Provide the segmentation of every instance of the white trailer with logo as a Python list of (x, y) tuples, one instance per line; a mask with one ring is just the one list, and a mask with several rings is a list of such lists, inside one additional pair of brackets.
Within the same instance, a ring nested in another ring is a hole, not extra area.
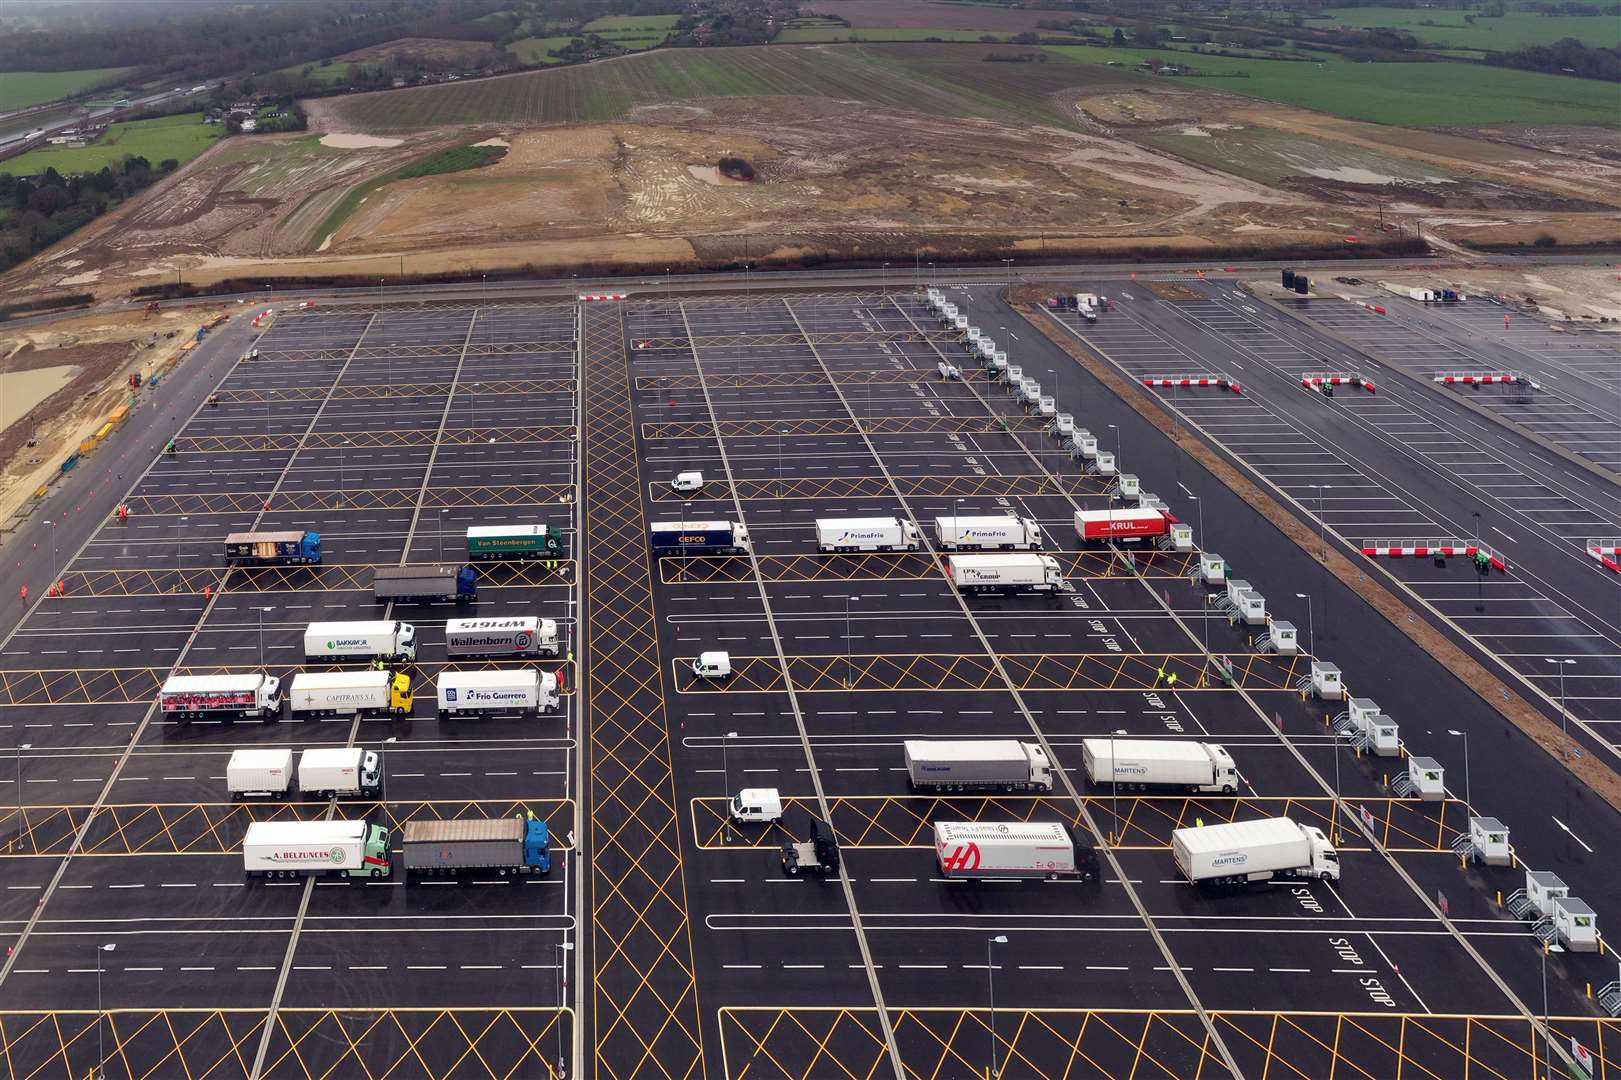
[(507, 618), (476, 618), (447, 620), (445, 630), (447, 656), (453, 657), (529, 657), (541, 655), (557, 656), (561, 649), (555, 620), (532, 617)]
[(820, 518), (815, 521), (818, 549), (823, 552), (880, 552), (900, 550), (915, 551), (920, 546), (917, 528), (909, 521), (902, 521), (894, 517), (878, 518)]
[(1173, 856), (1178, 868), (1190, 883), (1212, 886), (1245, 884), (1281, 879), (1300, 880), (1321, 879), (1338, 881), (1341, 875), (1338, 854), (1321, 829), (1281, 817), (1173, 830)]
[(243, 842), (244, 871), (250, 877), (342, 876), (352, 878), (380, 878), (388, 876), (391, 870), (388, 829), (362, 820), (255, 821), (250, 824)]
[(382, 659), (389, 660), (414, 660), (416, 656), (416, 630), (413, 624), (390, 620), (371, 620), (348, 622), (318, 622), (309, 624), (303, 638), (304, 653), (309, 662)]
[(245, 673), (201, 676), (169, 676), (158, 693), (160, 710), (165, 716), (181, 718), (209, 718), (232, 719), (239, 717), (278, 719), (281, 711), (281, 680), (261, 673)]
[(359, 747), (323, 747), (307, 749), (300, 755), (297, 784), (304, 794), (320, 798), (375, 797), (381, 791), (380, 761), (378, 753)]
[(556, 708), (559, 702), (556, 675), (531, 668), (485, 671), (442, 671), (436, 681), (438, 716), (441, 720), (459, 716), (515, 715), (530, 716)]
[(1237, 790), (1239, 776), (1233, 760), (1223, 746), (1188, 740), (1154, 740), (1087, 738), (1082, 742), (1083, 762), (1089, 779), (1093, 784), (1118, 786), (1123, 789), (1173, 789), (1190, 792), (1234, 794)]
[(291, 748), (246, 748), (233, 751), (228, 761), (226, 775), (228, 792), (233, 800), (252, 797), (281, 799), (289, 794), (294, 774)]
[(1050, 792), (1054, 786), (1051, 763), (1040, 744), (1013, 740), (905, 740), (903, 747), (911, 787), (921, 791), (966, 791), (985, 790)]
[(1095, 852), (1084, 839), (1078, 839), (1062, 822), (934, 822), (933, 827), (937, 865), (943, 877), (970, 880), (989, 878), (1044, 878), (1052, 881), (1064, 877), (1095, 878), (1098, 865)]
[(1024, 550), (1039, 549), (1042, 544), (1042, 532), (1036, 520), (1008, 515), (946, 516), (934, 518), (936, 543), (942, 550)]
[(1056, 593), (1070, 588), (1055, 557), (1033, 553), (1009, 553), (972, 555), (954, 554), (947, 558), (948, 575), (959, 591), (966, 593)]

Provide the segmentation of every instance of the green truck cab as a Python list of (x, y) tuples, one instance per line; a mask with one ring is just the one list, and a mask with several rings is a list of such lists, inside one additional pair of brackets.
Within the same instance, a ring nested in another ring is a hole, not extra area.
[(468, 527), (466, 533), (467, 551), (472, 560), (510, 559), (540, 559), (561, 557), (566, 554), (565, 536), (559, 528), (540, 524)]

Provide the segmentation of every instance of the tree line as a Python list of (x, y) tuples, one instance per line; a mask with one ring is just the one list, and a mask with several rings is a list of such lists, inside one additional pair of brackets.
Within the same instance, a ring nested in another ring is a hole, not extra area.
[(61, 239), (178, 168), (176, 159), (166, 159), (154, 167), (146, 158), (133, 155), (98, 171), (64, 176), (51, 167), (38, 176), (17, 176), (0, 171), (0, 271), (8, 270)]

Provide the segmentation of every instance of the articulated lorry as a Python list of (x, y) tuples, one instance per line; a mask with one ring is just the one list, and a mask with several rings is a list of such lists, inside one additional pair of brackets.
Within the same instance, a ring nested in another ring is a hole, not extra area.
[(159, 709), (165, 716), (183, 719), (203, 718), (230, 719), (241, 717), (260, 719), (277, 719), (281, 712), (281, 680), (261, 673), (200, 676), (171, 676), (164, 682), (159, 694)]
[(947, 557), (947, 570), (953, 584), (963, 593), (990, 593), (1013, 594), (1034, 592), (1055, 593), (1069, 589), (1057, 560), (1050, 556), (1030, 553), (972, 555), (954, 554)]
[(883, 552), (899, 550), (914, 551), (920, 546), (917, 528), (909, 521), (904, 522), (892, 517), (878, 518), (820, 518), (815, 521), (818, 549), (822, 552)]
[(937, 517), (934, 522), (937, 545), (943, 550), (952, 551), (1038, 549), (1042, 544), (1042, 534), (1039, 526), (1033, 519), (1004, 515), (994, 516), (955, 516)]
[(973, 880), (988, 878), (1043, 878), (1053, 881), (1063, 877), (1097, 878), (1097, 855), (1087, 840), (1078, 837), (1062, 822), (935, 822), (933, 826), (935, 851), (940, 872), (946, 878)]
[(411, 678), (405, 674), (384, 670), (333, 672), (299, 672), (290, 681), (288, 696), (291, 713), (295, 719), (305, 716), (329, 716), (410, 715), (414, 702)]
[(1131, 509), (1085, 510), (1075, 512), (1074, 523), (1078, 539), (1084, 544), (1097, 544), (1115, 541), (1133, 542), (1166, 535), (1173, 519), (1162, 511), (1150, 508)]
[(1222, 746), (1189, 740), (1148, 740), (1088, 738), (1082, 742), (1083, 764), (1092, 784), (1111, 785), (1123, 789), (1169, 789), (1189, 792), (1234, 794), (1237, 790), (1239, 777), (1234, 760)]
[(376, 797), (381, 791), (380, 761), (378, 753), (359, 747), (308, 748), (300, 756), (298, 771), (298, 786), (304, 794), (317, 798), (331, 798)]
[(751, 550), (750, 537), (746, 527), (740, 523), (725, 521), (678, 521), (674, 522), (654, 522), (649, 529), (649, 542), (652, 555), (657, 556), (665, 555), (746, 554)]
[(319, 622), (309, 624), (303, 638), (304, 655), (309, 662), (353, 660), (414, 660), (417, 652), (416, 628), (413, 624), (397, 621), (376, 620), (349, 622)]
[(228, 761), (226, 778), (229, 795), (234, 800), (253, 797), (278, 799), (286, 797), (291, 789), (293, 777), (293, 751), (288, 748), (246, 748), (233, 751)]
[(557, 527), (540, 524), (518, 525), (508, 525), (467, 527), (466, 542), (469, 557), (474, 560), (558, 558), (565, 554), (566, 542), (563, 532)]
[(1052, 765), (1039, 744), (1009, 740), (905, 740), (904, 753), (911, 786), (919, 791), (972, 791), (985, 790), (1050, 792), (1053, 787)]
[(454, 601), (464, 603), (476, 600), (476, 570), (470, 565), (416, 565), (378, 568), (374, 574), (373, 585), (374, 599), (379, 602), (394, 601)]
[(556, 675), (531, 668), (481, 671), (442, 671), (437, 678), (437, 697), (438, 717), (441, 721), (455, 716), (507, 715), (530, 716), (556, 708), (559, 703)]
[(470, 871), (490, 873), (500, 877), (548, 874), (551, 868), (548, 827), (543, 820), (515, 816), (495, 819), (415, 820), (405, 823), (402, 845), (407, 876), (454, 876)]
[(229, 533), (225, 540), (225, 557), (228, 562), (255, 565), (295, 565), (318, 564), (322, 562), (321, 537), (318, 532), (295, 531), (256, 531)]
[(1172, 837), (1173, 854), (1177, 867), (1189, 882), (1205, 886), (1237, 885), (1275, 880), (1301, 880), (1318, 879), (1338, 881), (1341, 873), (1338, 853), (1320, 829), (1282, 817), (1173, 830)]
[(557, 624), (554, 620), (531, 617), (447, 619), (445, 630), (447, 656), (453, 657), (488, 657), (517, 658), (541, 655), (558, 656), (560, 648)]
[(243, 844), (244, 871), (250, 877), (288, 878), (306, 876), (335, 876), (351, 878), (383, 878), (391, 873), (388, 829), (362, 820), (254, 821), (249, 825)]

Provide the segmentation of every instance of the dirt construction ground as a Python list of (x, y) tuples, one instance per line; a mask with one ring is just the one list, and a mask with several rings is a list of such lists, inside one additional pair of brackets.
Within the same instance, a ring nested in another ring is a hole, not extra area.
[[(1481, 137), (1360, 124), (1229, 95), (1176, 88), (1093, 90), (1060, 104), (1079, 130), (927, 115), (819, 98), (710, 99), (633, 109), (622, 122), (566, 127), (444, 129), (399, 139), (334, 129), (330, 101), (310, 101), (311, 133), (227, 140), (167, 182), (2, 280), (0, 290), (25, 295), (72, 288), (109, 296), (172, 278), (202, 284), (237, 276), (431, 273), (524, 266), (553, 270), (609, 262), (666, 266), (902, 253), (961, 258), (995, 249), (1078, 254), (1151, 248), (1196, 252), (1291, 244), (1335, 247), (1357, 238), (1422, 231), (1457, 253), (1468, 242), (1529, 242), (1547, 232), (1564, 244), (1620, 234), (1621, 172), (1608, 134), (1575, 128), (1530, 139), (1503, 128)], [(435, 150), (493, 138), (510, 145), (506, 158), (484, 168), (364, 187), (344, 217), (344, 197), (380, 174)], [(714, 172), (721, 156), (744, 156), (757, 169), (754, 182), (734, 182)], [(1336, 169), (1313, 168), (1322, 155), (1334, 158)]]

